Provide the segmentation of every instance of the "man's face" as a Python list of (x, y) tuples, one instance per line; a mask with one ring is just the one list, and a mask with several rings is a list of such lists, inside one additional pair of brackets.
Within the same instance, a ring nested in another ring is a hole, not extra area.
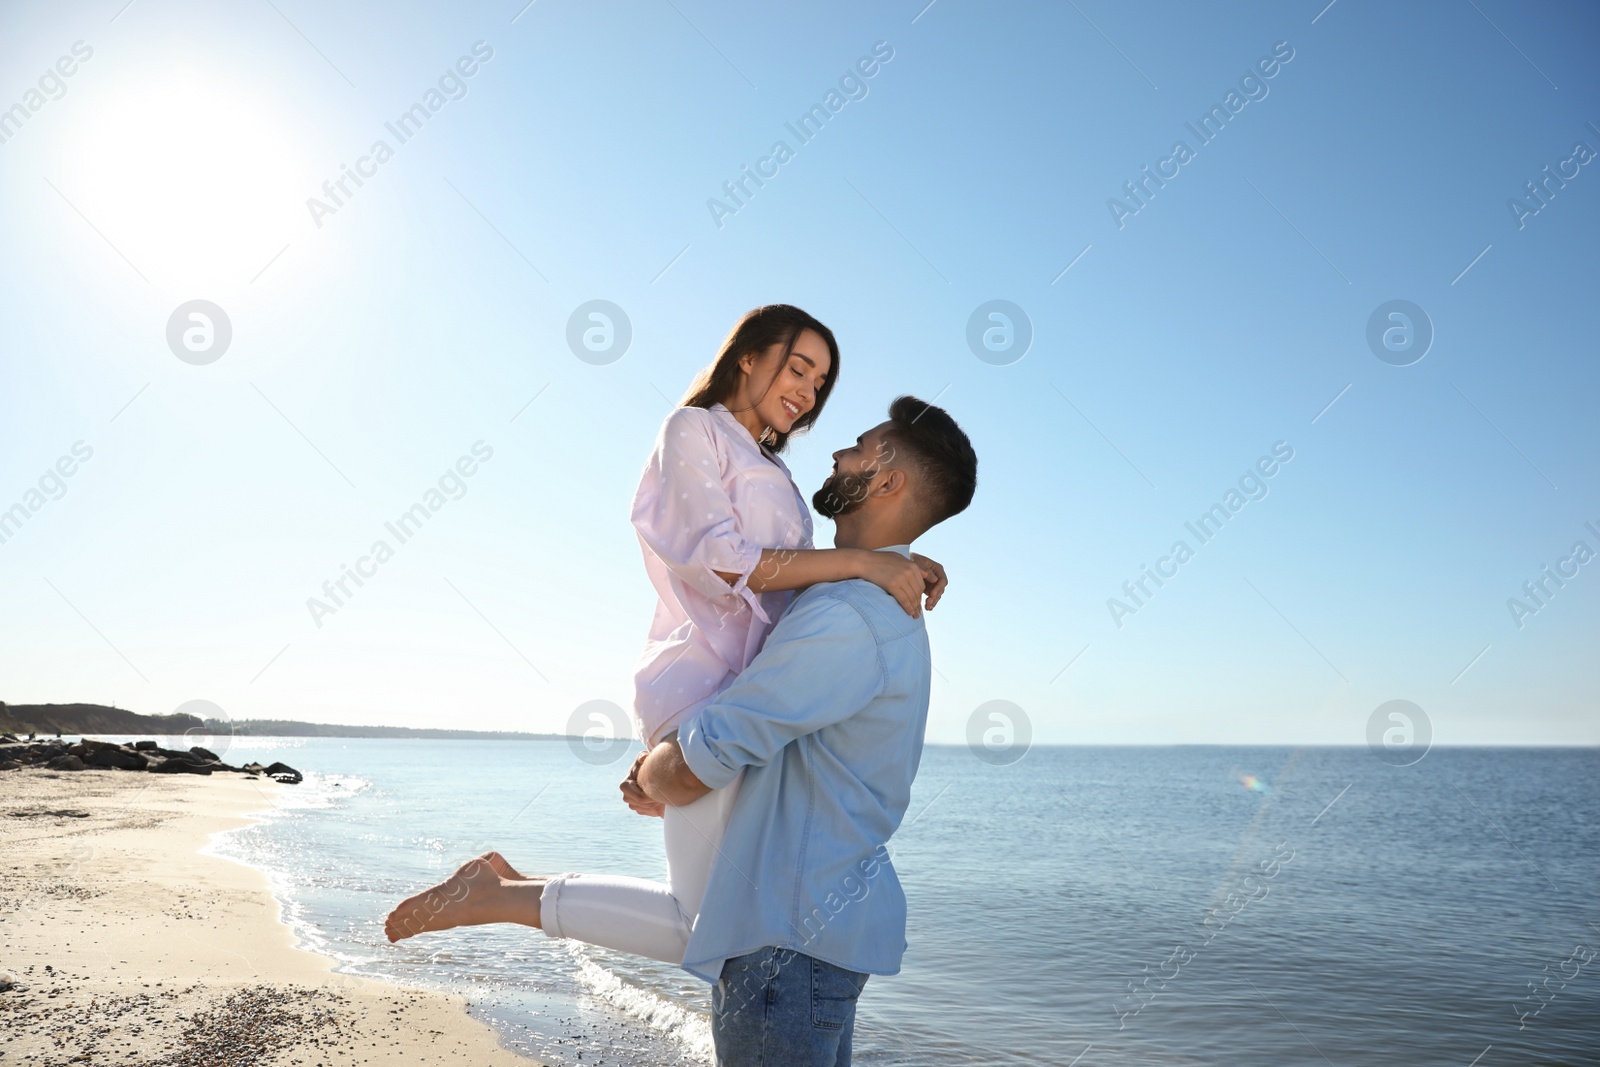
[(894, 450), (886, 435), (891, 423), (884, 422), (860, 435), (854, 444), (833, 453), (834, 466), (831, 474), (814, 496), (812, 502), (816, 511), (825, 518), (836, 519), (861, 507), (873, 482), (887, 470), (894, 457)]

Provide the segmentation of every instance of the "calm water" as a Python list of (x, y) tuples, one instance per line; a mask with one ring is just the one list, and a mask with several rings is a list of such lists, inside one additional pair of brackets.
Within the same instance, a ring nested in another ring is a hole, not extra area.
[[(1600, 750), (1434, 750), (1413, 767), (1391, 768), (1360, 749), (1184, 748), (1037, 748), (1012, 767), (990, 767), (961, 748), (928, 748), (906, 825), (891, 845), (910, 902), (909, 949), (901, 975), (869, 981), (858, 1018), (857, 1062), (886, 1065), (1334, 1064), (1343, 1067), (1600, 1063)], [(561, 743), (236, 739), (226, 759), (280, 758), (311, 774), (303, 787), (262, 786), (287, 802), (266, 823), (222, 837), (216, 850), (267, 869), (301, 939), (360, 974), (463, 992), (510, 1044), (556, 1063), (661, 1065), (709, 1062), (708, 987), (672, 968), (515, 929), (478, 928), (387, 944), (380, 927), (389, 906), (490, 846), (528, 873), (586, 869), (660, 878), (664, 870), (658, 822), (628, 813), (614, 791), (632, 753), (605, 767), (588, 766)]]

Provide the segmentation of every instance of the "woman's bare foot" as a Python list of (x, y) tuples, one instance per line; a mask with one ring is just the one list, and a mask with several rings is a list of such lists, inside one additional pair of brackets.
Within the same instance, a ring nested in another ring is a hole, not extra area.
[(488, 863), (499, 876), (506, 879), (516, 881), (528, 881), (527, 877), (516, 871), (502, 855), (494, 851), (489, 851), (479, 858)]
[(545, 879), (525, 879), (497, 853), (489, 852), (465, 864), (446, 880), (403, 901), (392, 910), (385, 922), (385, 935), (392, 943), (425, 932), (439, 931), (463, 926), (502, 922), (512, 922), (538, 927), (540, 923), (539, 899)]

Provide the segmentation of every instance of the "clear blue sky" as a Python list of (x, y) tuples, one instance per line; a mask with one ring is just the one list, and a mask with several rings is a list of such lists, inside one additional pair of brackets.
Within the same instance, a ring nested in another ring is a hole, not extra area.
[[(1425, 709), (1438, 743), (1596, 743), (1598, 560), (1518, 620), (1506, 602), (1583, 542), (1600, 553), (1595, 309), (1600, 166), (1573, 153), (1600, 151), (1600, 13), (1591, 5), (1506, 3), (981, 4), (965, 0), (772, 6), (673, 2), (341, 5), (108, 2), (7, 5), (0, 33), (0, 167), (0, 507), (26, 511), (0, 547), (0, 697), (12, 702), (95, 700), (155, 713), (206, 698), (234, 717), (558, 731), (585, 700), (626, 701), (653, 600), (626, 512), (657, 425), (740, 313), (761, 302), (796, 302), (834, 327), (843, 347), (841, 382), (819, 427), (792, 447), (790, 464), (807, 496), (826, 474), (829, 452), (877, 421), (898, 392), (939, 399), (969, 431), (982, 460), (975, 504), (918, 546), (948, 566), (953, 588), (929, 620), (936, 667), (930, 739), (959, 742), (975, 707), (1000, 698), (1023, 707), (1042, 742), (1362, 742), (1372, 709), (1399, 697)], [(1368, 318), (1391, 299), (1419, 305), (1435, 333), (1421, 361), (1392, 366), (1368, 347)], [(594, 298), (625, 309), (633, 340), (614, 363), (580, 361), (566, 343), (568, 316)], [(214, 363), (180, 361), (166, 341), (173, 310), (198, 298), (225, 310), (233, 339)], [(988, 300), (1012, 301), (1032, 325), (1021, 360), (986, 363), (967, 344), (968, 317)], [(1280, 441), (1294, 453), (1208, 544), (1185, 530)], [(405, 545), (384, 530), (482, 440), (493, 454)], [(396, 551), (320, 628), (306, 603), (382, 538)], [(1182, 539), (1194, 553), (1130, 615), (1107, 606)], [(787, 127), (837, 88), (836, 111), (807, 143)], [(737, 206), (721, 190), (747, 166), (772, 175)], [(1140, 206), (1123, 192), (1147, 168), (1170, 175)], [(428, 119), (403, 142), (385, 126), (420, 102)], [(1524, 191), (1546, 168), (1569, 175), (1540, 205)], [(1190, 129), (1216, 104), (1229, 118), (1207, 144)], [(333, 201), (322, 189), (347, 167), (369, 175)]]

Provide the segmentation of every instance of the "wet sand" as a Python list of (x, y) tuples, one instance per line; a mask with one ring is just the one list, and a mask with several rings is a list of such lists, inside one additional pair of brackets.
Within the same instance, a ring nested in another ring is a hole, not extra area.
[(450, 1063), (526, 1067), (534, 1061), (501, 1048), (492, 1029), (467, 1015), (465, 1000), (448, 994), (414, 991), (332, 972), (332, 960), (296, 947), (262, 872), (201, 852), (212, 834), (249, 823), (248, 813), (269, 809), (275, 791), (297, 787), (235, 776), (158, 775), (110, 770), (63, 772), (21, 768), (0, 775), (0, 1065), (117, 1064), (319, 1067)]

